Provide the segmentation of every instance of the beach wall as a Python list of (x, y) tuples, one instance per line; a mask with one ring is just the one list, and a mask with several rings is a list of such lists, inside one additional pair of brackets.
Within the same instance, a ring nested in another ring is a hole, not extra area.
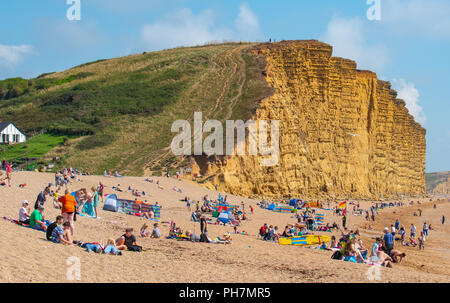
[(192, 158), (192, 171), (209, 177), (204, 184), (210, 188), (218, 184), (219, 190), (246, 196), (277, 196), (320, 198), (381, 198), (406, 196), (421, 196), (425, 194), (425, 129), (409, 114), (404, 101), (397, 98), (397, 92), (392, 90), (389, 82), (378, 80), (374, 72), (357, 70), (355, 61), (332, 56), (332, 46), (314, 40), (302, 41), (284, 41), (279, 43), (261, 44), (253, 50), (255, 55), (263, 55), (267, 60), (266, 73), (267, 83), (274, 88), (274, 94), (260, 102), (252, 120), (280, 120), (280, 152), (278, 165), (271, 167), (260, 166), (260, 156), (244, 156), (214, 157), (206, 159)]

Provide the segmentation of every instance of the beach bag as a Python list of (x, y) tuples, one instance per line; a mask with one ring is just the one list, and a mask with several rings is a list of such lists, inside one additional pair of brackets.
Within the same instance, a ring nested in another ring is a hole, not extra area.
[(142, 247), (137, 245), (132, 245), (128, 246), (128, 251), (142, 252), (140, 251), (142, 251)]
[(331, 257), (332, 259), (339, 260), (342, 258), (342, 255), (340, 251), (335, 251)]
[(204, 242), (209, 243), (209, 241), (206, 235), (207, 234), (202, 233), (200, 236), (200, 242)]

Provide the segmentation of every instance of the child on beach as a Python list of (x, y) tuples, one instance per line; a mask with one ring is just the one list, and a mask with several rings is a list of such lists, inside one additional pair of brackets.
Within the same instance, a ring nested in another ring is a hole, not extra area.
[(160, 238), (161, 236), (161, 234), (158, 223), (155, 223), (154, 226), (154, 228), (151, 235), (152, 238)]
[(421, 232), (419, 239), (419, 250), (424, 250), (425, 241), (426, 237), (425, 238), (424, 232)]
[(141, 237), (149, 237), (148, 229), (148, 225), (145, 223), (144, 223), (140, 230), (140, 233)]
[(104, 253), (107, 254), (116, 255), (120, 255), (122, 254), (116, 247), (114, 239), (110, 238), (109, 238), (107, 242), (107, 244), (104, 250)]

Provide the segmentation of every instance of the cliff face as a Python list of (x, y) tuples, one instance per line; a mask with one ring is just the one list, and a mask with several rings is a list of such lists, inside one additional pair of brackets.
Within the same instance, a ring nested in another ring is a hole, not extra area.
[(431, 194), (440, 195), (449, 195), (450, 193), (450, 176), (447, 176), (447, 177), (444, 181), (440, 183), (432, 190), (431, 189)]
[(443, 172), (427, 173), (426, 176), (427, 188), (427, 192), (428, 194), (437, 195), (449, 195), (450, 193), (450, 171), (445, 171), (447, 172)]
[(356, 62), (332, 56), (332, 46), (316, 41), (290, 41), (278, 43), (261, 45), (253, 51), (266, 57), (266, 80), (275, 90), (274, 94), (260, 103), (252, 120), (280, 120), (280, 155), (278, 165), (271, 167), (260, 167), (260, 156), (232, 156), (214, 160), (198, 159), (193, 160), (193, 171), (209, 177), (207, 185), (212, 186), (218, 184), (220, 189), (231, 193), (244, 195), (279, 196), (313, 198), (327, 197), (331, 198), (356, 197), (378, 198), (404, 195), (425, 195), (425, 129), (408, 113), (404, 101), (396, 98), (397, 94), (388, 82), (378, 80), (373, 72), (356, 70)]

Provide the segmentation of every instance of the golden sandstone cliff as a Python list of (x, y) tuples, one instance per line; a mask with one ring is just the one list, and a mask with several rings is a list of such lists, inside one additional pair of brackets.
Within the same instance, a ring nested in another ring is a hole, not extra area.
[(381, 198), (405, 196), (419, 196), (425, 194), (425, 129), (409, 114), (404, 101), (396, 98), (397, 94), (388, 82), (378, 80), (374, 72), (356, 70), (356, 62), (347, 59), (332, 57), (332, 46), (314, 40), (308, 41), (285, 41), (278, 43), (260, 45), (252, 51), (266, 58), (266, 82), (274, 88), (275, 93), (260, 103), (253, 120), (280, 120), (280, 153), (278, 165), (271, 167), (260, 167), (260, 156), (232, 156), (216, 158), (212, 161), (197, 160), (193, 162), (192, 171), (209, 177), (205, 184), (210, 187), (218, 185), (219, 190), (246, 196), (298, 197), (307, 199), (320, 198)]

